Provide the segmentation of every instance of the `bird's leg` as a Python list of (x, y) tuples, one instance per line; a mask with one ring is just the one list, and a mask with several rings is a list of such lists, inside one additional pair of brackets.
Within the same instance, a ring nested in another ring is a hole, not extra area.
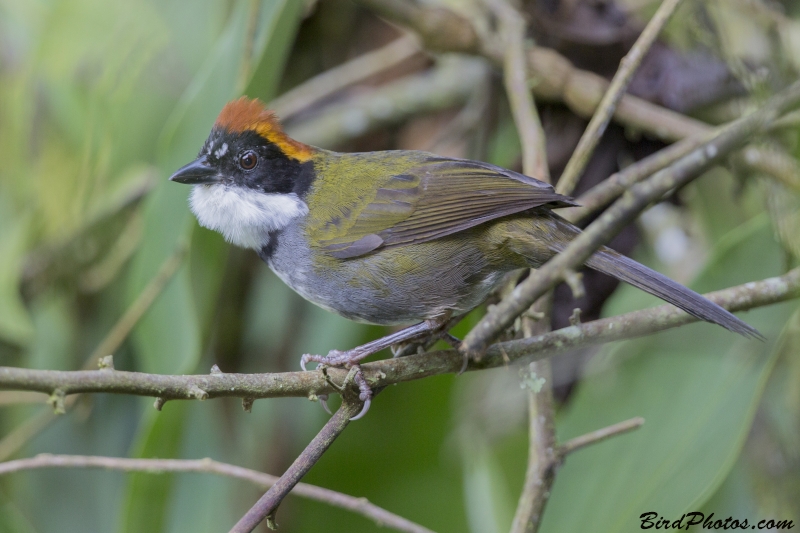
[(461, 340), (450, 334), (449, 330), (457, 324), (463, 317), (452, 317), (450, 312), (449, 314), (435, 320), (437, 324), (433, 326), (431, 332), (421, 338), (396, 344), (390, 347), (394, 358), (403, 357), (426, 351), (430, 349), (437, 341), (442, 340), (458, 350)]
[[(327, 366), (344, 366), (352, 368), (345, 382), (352, 378), (359, 390), (359, 399), (364, 404), (360, 413), (350, 419), (356, 420), (364, 416), (370, 408), (373, 393), (365, 379), (360, 367), (358, 361), (393, 345), (421, 338), (430, 337), (432, 332), (436, 334), (435, 339), (441, 337), (449, 342), (453, 339), (460, 344), (459, 340), (449, 334), (446, 327), (450, 321), (450, 313), (439, 318), (430, 319), (350, 350), (344, 352), (336, 350), (332, 350), (325, 356), (306, 354), (301, 357), (301, 366), (305, 371), (307, 362), (315, 362)], [(327, 395), (319, 395), (320, 399), (324, 409), (330, 414), (327, 404)]]
[(369, 410), (373, 393), (365, 379), (359, 365), (355, 365), (352, 367), (355, 371), (352, 379), (359, 389), (359, 400), (363, 402), (362, 410), (355, 416), (350, 418), (351, 421), (357, 420), (363, 417)]
[(314, 362), (330, 366), (352, 366), (362, 359), (396, 344), (425, 337), (431, 333), (439, 330), (446, 323), (449, 317), (430, 319), (375, 340), (347, 351), (331, 350), (327, 356), (308, 354), (303, 355), (301, 359), (301, 366), (305, 371), (307, 363)]
[[(392, 346), (392, 352), (394, 357), (402, 357), (414, 354), (421, 348), (424, 352), (432, 347), (438, 340), (442, 340), (458, 351), (462, 341), (448, 332), (462, 317), (454, 317), (448, 319), (442, 320), (442, 324), (432, 334), (428, 334), (428, 338), (421, 342), (409, 342)], [(462, 374), (467, 368), (469, 361), (469, 356), (464, 354), (462, 366), (457, 375)]]

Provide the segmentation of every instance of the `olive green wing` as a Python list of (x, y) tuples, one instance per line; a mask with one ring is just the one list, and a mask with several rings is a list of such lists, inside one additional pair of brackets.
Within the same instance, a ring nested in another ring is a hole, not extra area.
[(378, 249), (429, 241), (459, 232), (497, 218), (541, 206), (563, 207), (576, 205), (571, 198), (556, 193), (550, 185), (527, 176), (482, 162), (430, 156), (407, 168), (401, 173), (378, 178), (378, 189), (370, 192), (375, 196), (357, 208), (350, 207), (326, 223), (328, 227), (334, 226), (340, 230), (319, 242), (329, 254), (340, 259), (357, 257)]

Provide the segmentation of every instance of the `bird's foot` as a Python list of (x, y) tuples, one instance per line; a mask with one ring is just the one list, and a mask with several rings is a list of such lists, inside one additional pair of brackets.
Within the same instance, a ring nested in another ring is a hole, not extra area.
[[(355, 420), (362, 417), (369, 408), (373, 394), (366, 381), (358, 364), (361, 360), (384, 349), (402, 343), (426, 337), (434, 342), (440, 338), (456, 346), (460, 345), (460, 341), (446, 332), (452, 324), (451, 317), (449, 313), (435, 319), (430, 319), (350, 350), (344, 351), (332, 350), (325, 356), (310, 354), (306, 354), (301, 357), (301, 367), (305, 371), (308, 363), (315, 362), (324, 371), (325, 367), (339, 367), (352, 368), (348, 378), (352, 375), (353, 381), (359, 389), (359, 398), (364, 404), (362, 411), (351, 420)], [(319, 396), (321, 402), (326, 411), (330, 413), (326, 396)], [(430, 336), (433, 331), (434, 335)]]
[(432, 332), (446, 331), (449, 318), (449, 314), (437, 319), (430, 319), (375, 340), (347, 351), (331, 350), (327, 356), (308, 354), (303, 355), (301, 359), (301, 366), (305, 371), (307, 363), (314, 362), (328, 366), (351, 367), (363, 359), (393, 345), (426, 337)]
[[(422, 353), (428, 350), (439, 340), (443, 340), (453, 348), (459, 351), (461, 344), (461, 340), (446, 331), (440, 331), (440, 332), (432, 334), (424, 341), (409, 342), (396, 344), (391, 347), (394, 358), (409, 356), (418, 353)], [(469, 356), (464, 353), (462, 366), (456, 375), (462, 375), (467, 369), (469, 362)]]
[[(333, 386), (342, 392), (347, 388), (347, 385), (350, 380), (359, 388), (359, 399), (363, 404), (361, 411), (355, 416), (350, 418), (351, 421), (357, 420), (366, 415), (371, 405), (373, 393), (366, 381), (359, 365), (353, 365), (345, 380), (344, 386), (340, 387), (331, 382)], [(329, 415), (333, 414), (327, 403), (328, 395), (317, 395), (323, 408)], [(326, 379), (329, 379), (326, 372)]]
[(365, 379), (360, 366), (356, 365), (352, 367), (351, 372), (353, 376), (353, 381), (359, 389), (359, 400), (364, 403), (361, 411), (355, 416), (350, 418), (351, 421), (357, 420), (363, 417), (370, 409), (373, 393)]
[(326, 356), (310, 354), (304, 354), (301, 358), (300, 364), (303, 371), (307, 370), (306, 365), (312, 361), (321, 365), (336, 367), (350, 367), (356, 364), (361, 359), (362, 359), (370, 354), (361, 355), (358, 348), (346, 351), (330, 350)]

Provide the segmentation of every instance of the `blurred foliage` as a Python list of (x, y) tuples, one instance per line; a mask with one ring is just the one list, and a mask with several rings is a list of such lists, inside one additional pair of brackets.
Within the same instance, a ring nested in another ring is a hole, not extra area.
[[(321, 72), (393, 40), (399, 32), (346, 0), (202, 0), (196, 1), (0, 0), (0, 364), (53, 369), (78, 369), (129, 306), (179, 246), (191, 246), (185, 262), (115, 355), (116, 368), (161, 373), (206, 372), (216, 362), (226, 373), (294, 370), (301, 353), (322, 353), (376, 338), (384, 329), (354, 324), (302, 301), (249, 252), (229, 248), (218, 235), (198, 227), (186, 206), (186, 188), (165, 181), (169, 174), (196, 154), (222, 104), (241, 94), (270, 99)], [(647, 418), (643, 429), (575, 453), (558, 473), (542, 531), (635, 531), (639, 514), (651, 510), (672, 518), (694, 509), (741, 518), (800, 519), (800, 328), (796, 302), (749, 312), (745, 317), (768, 337), (769, 343), (747, 341), (702, 324), (590, 351), (595, 357), (559, 378), (566, 391), (557, 420), (561, 440), (637, 415)], [(307, 477), (309, 482), (363, 497), (436, 531), (488, 533), (508, 530), (522, 481), (527, 453), (525, 399), (516, 367), (457, 377), (442, 376), (389, 388), (376, 400), (368, 417), (350, 427)], [(149, 399), (99, 395), (84, 399), (15, 449), (12, 436), (47, 408), (28, 404), (0, 406), (0, 449), (19, 457), (45, 452), (158, 457), (210, 458), (281, 474), (326, 419), (318, 405), (299, 398), (258, 401), (249, 415), (234, 400), (169, 403), (158, 413)], [(709, 172), (666, 204), (678, 215), (643, 225), (637, 258), (684, 281), (696, 277), (693, 287), (701, 292), (775, 275), (797, 263), (800, 195), (764, 174), (731, 166)], [(162, 475), (56, 470), (19, 473), (0, 479), (0, 532), (225, 531), (252, 504), (259, 492), (243, 482), (198, 474)], [(731, 71), (743, 90), (697, 112), (720, 119), (758, 104), (800, 69), (800, 2), (723, 1), (687, 2), (668, 28), (666, 42), (676, 50), (707, 53)], [(368, 132), (345, 149), (428, 148), (432, 138), (443, 154), (484, 159), (510, 168), (519, 165), (519, 144), (496, 75), (464, 109), (443, 102), (441, 111)], [(317, 503), (288, 498), (277, 517), (283, 531), (371, 532), (378, 528), (361, 517)], [(437, 58), (417, 57), (330, 98), (340, 104), (436, 66)], [(543, 110), (553, 168), (570, 148), (570, 123), (563, 107), (551, 103)], [(590, 168), (616, 168), (655, 143), (617, 127), (619, 149), (598, 154)], [(622, 286), (602, 311), (607, 315), (655, 304), (651, 297)], [(630, 23), (651, 14), (657, 1), (621, 1)], [(782, 131), (772, 141), (797, 157), (796, 131)], [(476, 2), (449, 0), (448, 5), (476, 17)], [(483, 311), (477, 310), (453, 332), (462, 336)], [(323, 101), (304, 113), (307, 120), (331, 102)]]

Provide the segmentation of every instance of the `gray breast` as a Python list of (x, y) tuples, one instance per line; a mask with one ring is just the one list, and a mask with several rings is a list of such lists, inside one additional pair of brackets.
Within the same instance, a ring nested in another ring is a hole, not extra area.
[(460, 314), (468, 311), (480, 304), (499, 282), (503, 273), (487, 263), (478, 249), (474, 248), (469, 239), (444, 238), (435, 241), (381, 250), (357, 258), (341, 259), (319, 256), (326, 253), (323, 249), (311, 249), (302, 233), (302, 228), (298, 224), (273, 235), (269, 244), (262, 249), (260, 255), (283, 281), (303, 297), (321, 307), (356, 321), (386, 325), (407, 324), (442, 315), (446, 310)]

